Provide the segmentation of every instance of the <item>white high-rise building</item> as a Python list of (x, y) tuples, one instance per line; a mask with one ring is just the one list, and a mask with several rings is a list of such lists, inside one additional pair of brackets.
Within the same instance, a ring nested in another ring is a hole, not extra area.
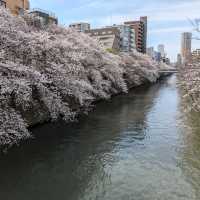
[(162, 58), (165, 58), (166, 56), (165, 50), (165, 46), (163, 44), (159, 44), (158, 47), (158, 51), (161, 55)]
[(190, 62), (191, 58), (191, 51), (192, 37), (192, 33), (188, 32), (184, 32), (186, 33), (182, 33), (181, 47), (181, 51), (182, 61), (183, 63), (187, 63)]

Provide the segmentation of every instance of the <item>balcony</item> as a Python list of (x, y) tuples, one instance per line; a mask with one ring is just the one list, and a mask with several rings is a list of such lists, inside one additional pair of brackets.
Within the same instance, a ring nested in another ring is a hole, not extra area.
[(34, 9), (33, 9), (28, 13), (31, 15), (35, 17), (41, 17), (39, 18), (43, 19), (43, 21), (45, 25), (54, 24), (58, 24), (58, 20), (54, 13), (40, 9), (36, 8)]

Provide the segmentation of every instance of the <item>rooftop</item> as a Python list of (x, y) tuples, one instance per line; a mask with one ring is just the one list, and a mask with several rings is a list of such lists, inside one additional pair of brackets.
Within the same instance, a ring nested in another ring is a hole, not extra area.
[(81, 24), (85, 24), (89, 25), (89, 23), (85, 22), (77, 22), (75, 23), (74, 23), (69, 24), (73, 26), (74, 25)]
[(46, 14), (53, 18), (57, 18), (55, 14), (55, 13), (48, 11), (38, 8), (33, 8), (35, 9), (30, 10), (30, 14), (31, 13), (37, 12)]

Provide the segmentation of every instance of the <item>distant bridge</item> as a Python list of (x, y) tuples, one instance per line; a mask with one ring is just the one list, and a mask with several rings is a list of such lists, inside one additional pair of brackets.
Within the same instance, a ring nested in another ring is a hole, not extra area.
[(178, 70), (176, 69), (163, 69), (165, 70), (161, 70), (158, 72), (162, 75), (170, 75), (176, 73), (178, 73)]

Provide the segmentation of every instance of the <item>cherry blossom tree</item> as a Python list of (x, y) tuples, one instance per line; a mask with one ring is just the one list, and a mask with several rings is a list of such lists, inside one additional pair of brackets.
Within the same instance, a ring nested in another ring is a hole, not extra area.
[(78, 114), (83, 112), (87, 113), (91, 108), (95, 101), (102, 99), (107, 99), (114, 95), (122, 92), (126, 93), (130, 87), (136, 86), (146, 82), (155, 82), (159, 76), (159, 69), (167, 67), (166, 65), (159, 65), (153, 61), (148, 56), (135, 52), (128, 54), (122, 53), (118, 55), (114, 55), (105, 51), (96, 40), (83, 33), (79, 33), (73, 30), (54, 25), (45, 28), (38, 25), (37, 19), (33, 19), (26, 15), (23, 17), (13, 17), (5, 8), (0, 8), (0, 145), (6, 146), (10, 146), (17, 143), (22, 140), (31, 137), (28, 127), (48, 121), (55, 121), (61, 119), (68, 122), (74, 120)]
[[(200, 64), (199, 62), (195, 62), (193, 61), (192, 63), (181, 66), (180, 65), (179, 74), (179, 80), (182, 90), (182, 95), (184, 103), (184, 106), (187, 108), (184, 110), (189, 111), (191, 111), (200, 112)], [(193, 37), (194, 43), (196, 40), (200, 40), (200, 36), (199, 38), (198, 35), (200, 32), (200, 19), (196, 19), (194, 20), (190, 20), (195, 32), (197, 33), (197, 36)]]

